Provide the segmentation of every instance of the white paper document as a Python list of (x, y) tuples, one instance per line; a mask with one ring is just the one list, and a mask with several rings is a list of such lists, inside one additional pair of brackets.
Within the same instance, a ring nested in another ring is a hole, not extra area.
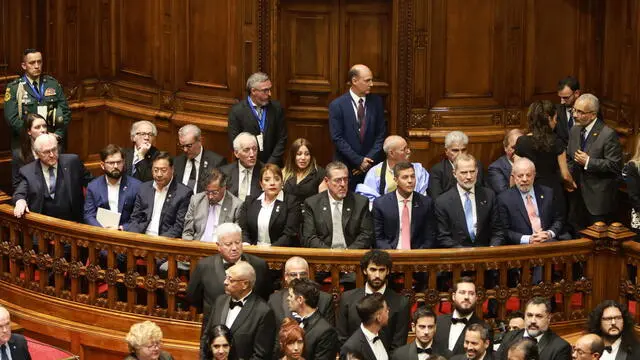
[(117, 228), (119, 224), (121, 215), (120, 213), (99, 207), (97, 210), (96, 220), (104, 227), (113, 227)]

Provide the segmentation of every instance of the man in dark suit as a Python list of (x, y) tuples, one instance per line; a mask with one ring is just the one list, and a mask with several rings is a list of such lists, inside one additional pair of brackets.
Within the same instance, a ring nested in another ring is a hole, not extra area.
[(128, 225), (135, 201), (141, 182), (135, 178), (127, 176), (124, 172), (124, 159), (122, 149), (116, 145), (110, 144), (100, 151), (101, 163), (100, 165), (105, 175), (96, 178), (89, 183), (86, 192), (86, 198), (84, 206), (84, 219), (85, 223), (93, 226), (106, 227), (96, 219), (98, 209), (101, 208), (120, 213), (120, 220), (118, 226), (114, 227), (121, 229)]
[(348, 73), (348, 78), (351, 84), (349, 91), (332, 101), (329, 106), (329, 122), (331, 138), (335, 146), (334, 159), (344, 163), (348, 166), (351, 178), (350, 189), (355, 189), (356, 185), (363, 182), (366, 173), (373, 165), (382, 160), (383, 143), (386, 135), (386, 128), (383, 103), (380, 97), (370, 93), (373, 82), (373, 76), (371, 70), (366, 65), (358, 64), (353, 66)]
[(436, 314), (424, 307), (419, 307), (414, 313), (412, 317), (412, 329), (415, 334), (415, 341), (397, 348), (391, 356), (391, 360), (426, 360), (431, 354), (443, 354), (445, 349), (436, 348), (433, 339), (436, 332)]
[(162, 236), (178, 238), (182, 235), (184, 220), (192, 193), (191, 189), (173, 179), (173, 161), (169, 153), (162, 151), (156, 154), (153, 159), (153, 181), (149, 181), (140, 185), (140, 189), (137, 195), (130, 223), (123, 230), (155, 236)]
[(191, 276), (187, 290), (187, 297), (191, 305), (202, 310), (205, 324), (216, 298), (224, 293), (225, 270), (241, 259), (251, 264), (256, 274), (256, 285), (254, 292), (264, 299), (268, 298), (271, 290), (267, 280), (268, 270), (266, 262), (259, 257), (249, 254), (243, 254), (242, 237), (241, 228), (236, 223), (223, 223), (216, 228), (216, 235), (219, 254), (212, 255), (200, 260)]
[(503, 242), (503, 231), (500, 219), (496, 197), (492, 190), (481, 186), (476, 182), (478, 169), (476, 159), (468, 154), (459, 154), (454, 161), (454, 175), (458, 184), (436, 199), (435, 213), (438, 224), (437, 242), (441, 248), (452, 248), (490, 246), (500, 246)]
[[(353, 332), (343, 344), (340, 351), (340, 359), (347, 359), (347, 354), (356, 353), (362, 354), (362, 360), (386, 360), (389, 358), (388, 353), (390, 351), (384, 341), (381, 333), (382, 329), (386, 327), (390, 317), (390, 309), (382, 294), (377, 292), (365, 296), (359, 299), (354, 305), (354, 311), (358, 316), (360, 324), (355, 328)], [(406, 342), (406, 331), (405, 333), (405, 344)]]
[(244, 201), (248, 195), (253, 195), (258, 196), (262, 191), (260, 185), (260, 173), (264, 163), (257, 160), (258, 148), (258, 144), (255, 137), (249, 133), (243, 132), (236, 136), (233, 143), (234, 149), (234, 154), (238, 161), (223, 166), (219, 169), (228, 177), (227, 189), (235, 196)]
[(566, 148), (568, 144), (570, 131), (576, 123), (572, 109), (576, 100), (581, 95), (580, 84), (576, 78), (572, 76), (567, 76), (559, 81), (557, 87), (557, 93), (560, 99), (560, 104), (557, 105), (557, 123), (554, 131)]
[(288, 307), (298, 315), (296, 319), (304, 330), (304, 358), (318, 360), (335, 360), (337, 354), (339, 350), (339, 344), (337, 331), (319, 312), (318, 305), (320, 296), (319, 285), (312, 280), (301, 278), (296, 278), (292, 280), (288, 289)]
[[(295, 256), (288, 259), (284, 267), (284, 288), (275, 292), (269, 296), (268, 303), (273, 310), (278, 326), (282, 325), (282, 320), (286, 317), (295, 317), (287, 301), (288, 294), (288, 288), (294, 279), (309, 279), (309, 267), (307, 261), (301, 257)], [(320, 315), (332, 325), (335, 323), (335, 310), (332, 295), (320, 290), (316, 307)]]
[(512, 331), (506, 334), (503, 339), (496, 358), (506, 360), (509, 347), (513, 343), (525, 337), (535, 338), (538, 345), (540, 356), (540, 360), (565, 360), (571, 358), (571, 348), (570, 344), (549, 329), (551, 305), (547, 299), (540, 297), (535, 297), (527, 302), (525, 312), (525, 329), (518, 331)]
[(397, 189), (374, 200), (373, 209), (374, 226), (376, 243), (374, 247), (382, 249), (401, 249), (405, 250), (431, 248), (435, 248), (435, 235), (437, 226), (434, 214), (434, 204), (430, 197), (414, 191), (416, 183), (415, 169), (410, 162), (400, 162), (394, 166), (394, 179), (397, 185)]
[(492, 189), (497, 195), (510, 188), (510, 179), (513, 160), (515, 152), (515, 145), (518, 138), (524, 134), (520, 129), (512, 129), (506, 132), (503, 143), (505, 154), (489, 165), (488, 169), (486, 185)]
[(520, 158), (514, 163), (512, 172), (514, 180), (516, 186), (500, 194), (498, 200), (500, 214), (504, 227), (506, 243), (515, 245), (520, 244), (531, 244), (552, 241), (556, 240), (560, 234), (564, 223), (562, 214), (556, 206), (554, 209), (554, 196), (553, 189), (540, 185), (534, 185), (535, 173), (535, 164), (526, 158)]
[(303, 217), (302, 236), (302, 243), (304, 247), (321, 248), (338, 248), (361, 249), (370, 248), (373, 240), (373, 228), (372, 219), (369, 209), (369, 202), (367, 198), (348, 190), (349, 178), (347, 166), (339, 162), (333, 162), (327, 165), (325, 180), (328, 190), (307, 198), (303, 204), (302, 213)]
[(407, 343), (407, 339), (409, 323), (409, 307), (407, 298), (398, 294), (388, 286), (388, 279), (392, 266), (391, 256), (385, 251), (379, 250), (371, 250), (364, 255), (360, 262), (361, 270), (365, 278), (365, 287), (347, 291), (342, 294), (338, 310), (337, 327), (341, 343), (345, 342), (360, 326), (361, 321), (356, 304), (370, 293), (380, 293), (388, 306), (388, 321), (381, 327), (379, 335), (386, 349), (391, 351)]
[(589, 314), (587, 328), (588, 332), (599, 336), (604, 340), (604, 345), (608, 347), (608, 351), (602, 354), (602, 359), (623, 360), (640, 359), (640, 344), (634, 330), (635, 326), (635, 322), (625, 305), (612, 300), (605, 300), (596, 306)]
[(174, 161), (175, 177), (181, 182), (193, 190), (194, 194), (204, 191), (206, 186), (204, 173), (205, 174), (213, 168), (217, 168), (227, 163), (226, 159), (213, 151), (204, 149), (202, 143), (202, 137), (200, 128), (192, 124), (187, 124), (180, 128), (178, 132), (178, 146), (184, 153), (175, 157)]
[(572, 348), (572, 360), (591, 360), (606, 359), (604, 354), (608, 353), (609, 348), (605, 348), (605, 344), (600, 336), (593, 334), (586, 334), (577, 339)]
[(597, 98), (591, 94), (582, 94), (574, 104), (574, 115), (577, 125), (571, 130), (567, 154), (568, 165), (577, 186), (576, 190), (571, 193), (569, 220), (576, 230), (582, 229), (598, 221), (610, 222), (613, 213), (617, 205), (616, 198), (618, 187), (617, 180), (621, 172), (622, 164), (622, 152), (620, 143), (615, 130), (605, 125), (604, 121), (598, 118), (599, 102)]
[(448, 358), (454, 355), (465, 353), (464, 344), (465, 332), (470, 324), (485, 324), (475, 313), (477, 299), (476, 286), (472, 279), (468, 277), (463, 277), (454, 284), (451, 297), (454, 310), (452, 314), (443, 314), (438, 316), (433, 346), (440, 349), (444, 349), (442, 355)]
[(523, 338), (519, 340), (511, 344), (511, 345), (507, 351), (507, 358), (510, 360), (521, 360), (540, 359), (538, 348), (536, 342), (530, 338)]
[(135, 178), (143, 182), (149, 181), (153, 179), (152, 166), (152, 160), (158, 150), (153, 144), (157, 135), (157, 127), (151, 122), (144, 120), (133, 123), (130, 130), (131, 141), (133, 142), (133, 147), (124, 149), (125, 163), (126, 174)]
[[(467, 148), (469, 140), (468, 136), (464, 133), (460, 131), (453, 131), (446, 134), (444, 143), (445, 149), (445, 154), (446, 158), (432, 166), (430, 173), (430, 177), (428, 189), (428, 193), (434, 200), (455, 186), (457, 182), (453, 174), (453, 164), (458, 155), (463, 154), (467, 154)], [(484, 185), (483, 166), (480, 161), (476, 161), (477, 173), (477, 181), (479, 185)]]
[(273, 330), (276, 326), (273, 312), (267, 304), (254, 290), (257, 278), (253, 268), (247, 261), (240, 261), (228, 268), (225, 273), (224, 288), (225, 294), (218, 297), (208, 317), (204, 318), (202, 329), (200, 349), (201, 360), (206, 359), (206, 349), (208, 345), (208, 329), (218, 324), (224, 324), (229, 328), (233, 339), (231, 346), (239, 359), (271, 359), (274, 343), (274, 337)]
[(490, 330), (483, 324), (479, 324), (475, 323), (468, 326), (464, 334), (464, 349), (465, 353), (456, 355), (450, 358), (452, 360), (493, 360), (491, 345)]
[(22, 167), (19, 171), (20, 181), (13, 194), (14, 215), (19, 218), (25, 213), (34, 212), (69, 221), (83, 222), (83, 214), (84, 204), (83, 187), (87, 185), (89, 178), (82, 162), (76, 154), (58, 154), (58, 143), (54, 134), (43, 134), (36, 139), (33, 145), (38, 159)]
[(6, 308), (0, 306), (0, 358), (5, 359), (9, 359), (9, 355), (12, 360), (31, 360), (31, 357), (28, 348), (27, 342), (23, 335), (16, 334), (12, 334), (11, 329), (10, 315)]
[(228, 121), (228, 131), (229, 141), (236, 150), (234, 140), (240, 133), (247, 132), (253, 135), (258, 143), (259, 152), (258, 159), (264, 163), (271, 163), (282, 166), (284, 152), (287, 141), (287, 129), (283, 110), (280, 103), (271, 99), (272, 84), (267, 74), (258, 72), (251, 75), (247, 80), (246, 89), (249, 94), (247, 98), (234, 105), (229, 112)]

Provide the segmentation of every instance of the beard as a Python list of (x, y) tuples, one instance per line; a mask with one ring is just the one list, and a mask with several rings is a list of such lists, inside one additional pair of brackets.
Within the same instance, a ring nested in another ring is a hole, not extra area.
[(122, 174), (122, 172), (121, 171), (116, 169), (117, 170), (112, 170), (111, 172), (105, 171), (105, 175), (110, 178), (114, 179), (118, 179), (121, 178)]
[(607, 333), (603, 332), (601, 337), (603, 337), (601, 338), (607, 342), (612, 343), (613, 343), (619, 339), (622, 335), (622, 333), (620, 330), (619, 334), (615, 335), (610, 335)]
[(467, 309), (463, 308), (454, 302), (454, 307), (460, 316), (465, 317), (472, 313), (474, 310), (475, 306), (471, 306), (471, 307)]

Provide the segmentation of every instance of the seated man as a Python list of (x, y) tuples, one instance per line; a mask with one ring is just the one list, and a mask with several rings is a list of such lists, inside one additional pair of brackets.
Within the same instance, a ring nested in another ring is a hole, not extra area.
[(491, 342), (490, 333), (489, 329), (483, 324), (472, 324), (465, 330), (464, 337), (464, 349), (465, 353), (456, 355), (450, 358), (452, 360), (493, 360), (494, 358), (492, 355), (493, 352), (490, 346)]
[(202, 174), (204, 184), (206, 184), (203, 192), (200, 192), (192, 196), (185, 218), (184, 228), (182, 234), (182, 239), (187, 240), (198, 240), (208, 242), (217, 242), (214, 236), (218, 224), (230, 222), (237, 222), (242, 202), (227, 190), (227, 176), (219, 170), (214, 168)]
[(27, 342), (24, 336), (19, 334), (12, 334), (11, 327), (10, 314), (7, 309), (0, 305), (0, 357), (4, 360), (31, 360)]
[(489, 165), (488, 170), (486, 185), (492, 189), (497, 195), (510, 188), (511, 169), (515, 152), (515, 145), (518, 138), (524, 134), (520, 129), (511, 129), (506, 134), (503, 143), (505, 154)]
[[(367, 197), (372, 202), (377, 198), (383, 195), (394, 191), (397, 187), (393, 171), (395, 165), (400, 162), (408, 162), (411, 152), (405, 139), (396, 135), (386, 137), (383, 147), (386, 156), (386, 160), (374, 166), (367, 173), (363, 184), (356, 184), (356, 192)], [(426, 194), (429, 178), (429, 173), (423, 167), (421, 163), (412, 163), (415, 174), (415, 191), (425, 196)]]
[(362, 355), (362, 360), (385, 360), (389, 359), (389, 350), (384, 342), (379, 335), (381, 330), (386, 327), (389, 320), (389, 308), (382, 294), (377, 292), (365, 296), (359, 299), (354, 305), (360, 324), (344, 343), (340, 351), (340, 358), (345, 359), (349, 353), (358, 353)]
[(551, 188), (541, 185), (534, 184), (535, 174), (535, 165), (528, 158), (519, 158), (514, 163), (512, 173), (516, 186), (509, 189), (499, 195), (498, 200), (501, 218), (503, 222), (507, 244), (530, 244), (555, 241), (562, 230), (564, 220), (557, 206), (554, 207), (554, 194)]
[(617, 359), (640, 359), (640, 344), (635, 332), (635, 321), (625, 305), (612, 300), (604, 300), (593, 309), (589, 315), (587, 327), (586, 331), (599, 336), (603, 339), (604, 345), (611, 349), (603, 355), (602, 359), (612, 360)]
[(399, 162), (394, 167), (394, 181), (397, 185), (396, 190), (376, 199), (373, 206), (374, 229), (376, 242), (375, 247), (382, 249), (408, 249), (435, 248), (435, 235), (437, 226), (434, 214), (434, 203), (430, 198), (415, 191), (416, 179), (414, 165), (408, 162)]
[(141, 182), (135, 178), (128, 176), (124, 173), (124, 159), (122, 149), (116, 145), (110, 144), (100, 151), (101, 165), (104, 175), (96, 178), (90, 182), (87, 188), (84, 210), (84, 217), (85, 223), (93, 226), (106, 227), (98, 221), (96, 217), (99, 208), (106, 209), (120, 214), (120, 220), (117, 228), (122, 229), (128, 225), (135, 201)]
[(158, 150), (153, 144), (157, 135), (157, 129), (153, 123), (145, 120), (139, 121), (132, 124), (130, 132), (131, 140), (133, 143), (133, 148), (128, 148), (124, 149), (125, 163), (125, 168), (128, 175), (134, 177), (142, 182), (153, 180), (152, 165), (152, 160)]
[(139, 233), (155, 236), (163, 236), (177, 238), (181, 236), (183, 229), (185, 215), (187, 211), (190, 199), (193, 193), (191, 189), (173, 179), (173, 161), (169, 153), (162, 151), (155, 154), (153, 161), (153, 181), (149, 181), (140, 185), (140, 190), (137, 195), (130, 223), (124, 230)]
[(233, 142), (234, 152), (237, 161), (223, 166), (219, 169), (228, 177), (228, 190), (242, 201), (249, 195), (259, 195), (262, 191), (260, 184), (260, 173), (264, 163), (258, 161), (257, 157), (259, 149), (255, 136), (247, 132), (243, 132), (236, 136)]
[[(453, 175), (453, 165), (456, 158), (459, 154), (466, 154), (469, 140), (467, 135), (460, 131), (452, 131), (446, 135), (444, 144), (446, 158), (432, 166), (430, 172), (430, 176), (428, 188), (428, 193), (434, 200), (447, 191), (456, 186), (456, 179)], [(484, 181), (483, 176), (483, 165), (478, 161), (476, 161), (477, 173), (477, 180), (478, 184), (483, 185)]]
[(307, 198), (302, 206), (303, 221), (301, 238), (303, 246), (315, 248), (336, 248), (365, 249), (371, 247), (373, 238), (373, 226), (367, 198), (349, 191), (349, 176), (347, 166), (340, 162), (332, 162), (326, 166), (326, 175), (325, 180), (328, 190)]
[(181, 127), (178, 132), (178, 147), (182, 150), (183, 154), (176, 156), (174, 160), (175, 177), (185, 185), (194, 190), (194, 194), (204, 191), (206, 186), (205, 176), (210, 170), (226, 164), (227, 160), (222, 156), (210, 150), (204, 149), (202, 143), (203, 140), (200, 128), (192, 124), (188, 124)]
[(476, 159), (468, 154), (459, 154), (454, 161), (454, 176), (457, 181), (455, 186), (437, 198), (435, 211), (438, 228), (437, 241), (440, 248), (452, 248), (490, 246), (497, 246), (503, 244), (503, 231), (499, 215), (497, 200), (493, 191), (480, 185), (476, 182), (478, 169)]

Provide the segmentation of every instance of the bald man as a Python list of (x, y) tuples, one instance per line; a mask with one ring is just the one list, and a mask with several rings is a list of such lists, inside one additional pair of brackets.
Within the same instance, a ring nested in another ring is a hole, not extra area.
[(370, 93), (373, 85), (373, 73), (366, 65), (358, 64), (353, 66), (348, 73), (348, 79), (351, 85), (349, 91), (332, 101), (329, 107), (329, 120), (331, 139), (335, 145), (334, 160), (345, 163), (349, 170), (350, 178), (349, 183), (351, 191), (355, 189), (356, 185), (363, 182), (367, 171), (382, 159), (383, 142), (386, 135), (383, 101), (379, 96)]
[(586, 334), (578, 339), (572, 349), (572, 360), (596, 360), (600, 359), (604, 351), (605, 347), (604, 343), (601, 337), (597, 335), (593, 334)]
[(30, 360), (31, 358), (26, 340), (25, 340), (24, 336), (17, 334), (11, 334), (10, 314), (4, 307), (0, 306), (0, 359), (23, 360)]

